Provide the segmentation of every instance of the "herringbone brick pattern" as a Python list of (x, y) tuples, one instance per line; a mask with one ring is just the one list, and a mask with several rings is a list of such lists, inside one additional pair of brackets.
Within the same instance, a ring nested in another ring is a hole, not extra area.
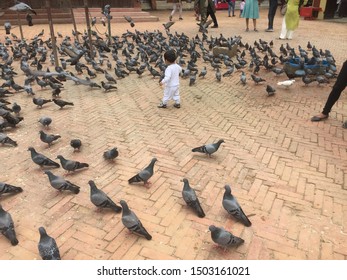
[[(208, 68), (206, 79), (198, 79), (194, 86), (189, 87), (189, 80), (181, 79), (182, 108), (178, 110), (170, 106), (165, 110), (156, 108), (162, 97), (162, 89), (147, 71), (141, 79), (135, 73), (117, 82), (118, 90), (105, 93), (101, 90), (75, 85), (70, 80), (65, 83), (60, 98), (74, 102), (75, 107), (60, 109), (53, 103), (44, 105), (42, 109), (37, 109), (28, 95), (22, 91), (9, 99), (21, 104), (23, 120), (15, 130), (5, 132), (18, 142), (18, 147), (0, 147), (1, 163), (0, 181), (23, 187), (24, 192), (15, 196), (0, 198), (1, 205), (12, 214), (20, 244), (14, 247), (0, 235), (0, 259), (39, 259), (37, 247), (39, 226), (44, 226), (49, 234), (56, 239), (63, 259), (327, 259), (347, 259), (347, 130), (340, 126), (346, 118), (347, 99), (344, 93), (334, 107), (329, 119), (323, 123), (312, 123), (309, 117), (321, 111), (332, 85), (318, 86), (314, 83), (305, 88), (299, 79), (290, 89), (277, 87), (276, 81), (285, 79), (263, 69), (258, 74), (268, 81), (255, 86), (246, 70), (248, 81), (246, 87), (239, 84), (239, 71), (217, 83), (212, 68)], [(319, 48), (331, 50), (339, 67), (346, 58), (346, 26), (330, 22), (302, 20), (293, 40), (287, 42), (292, 46), (306, 46), (308, 40)], [(30, 160), (29, 145), (53, 159), (59, 154), (69, 158), (89, 163), (90, 168), (68, 175), (61, 168), (52, 171), (82, 187), (80, 194), (60, 193), (50, 187), (47, 176)], [(153, 237), (151, 241), (129, 234), (121, 222), (121, 215), (104, 210), (98, 212), (89, 199), (88, 180), (92, 180), (117, 203), (122, 199), (127, 201)], [(279, 33), (263, 33), (267, 23), (266, 10), (262, 10), (258, 25), (259, 33), (251, 32), (246, 33), (243, 19), (227, 17), (227, 11), (217, 11), (220, 28), (208, 31), (211, 36), (225, 36), (242, 35), (242, 42), (251, 44), (260, 38), (267, 41), (274, 40), (274, 49), (278, 54), (281, 41), (276, 39)], [(247, 228), (231, 219), (222, 207), (223, 186), (230, 183), (233, 191), (253, 225)], [(225, 251), (216, 248), (207, 227), (212, 224), (224, 227), (245, 240), (243, 246)], [(186, 176), (197, 192), (206, 214), (205, 218), (197, 218), (184, 203), (181, 193), (183, 184), (180, 180)], [(141, 185), (128, 185), (127, 180), (148, 164), (153, 156), (158, 158), (150, 187), (146, 188)], [(63, 136), (50, 147), (40, 141), (38, 131), (43, 127), (36, 121), (44, 114), (54, 119), (48, 131)], [(191, 11), (186, 11), (183, 20), (175, 23), (171, 32), (184, 33), (191, 37), (196, 35), (197, 27)], [(221, 139), (225, 140), (219, 151), (210, 158), (190, 151), (194, 147)], [(164, 30), (161, 24), (167, 21), (168, 12), (159, 12), (160, 23), (136, 23), (135, 28), (140, 31)], [(114, 163), (106, 162), (102, 156), (103, 152), (116, 145), (120, 155)], [(44, 28), (48, 37), (49, 27), (37, 25), (32, 28), (24, 27), (26, 37), (31, 38)], [(126, 22), (112, 25), (113, 33), (119, 35), (131, 28)], [(80, 138), (83, 144), (80, 152), (74, 153), (68, 143), (74, 138)], [(33, 85), (36, 96), (51, 98), (51, 92)], [(278, 88), (275, 97), (267, 97), (265, 89), (267, 83)], [(55, 30), (70, 35), (71, 25), (56, 25)], [(15, 61), (14, 66), (19, 74), (14, 80), (23, 85), (24, 77)], [(96, 83), (105, 80), (103, 74), (97, 74)], [(281, 19), (279, 15), (275, 20), (279, 31)], [(47, 61), (44, 67), (53, 68)], [(199, 62), (199, 69), (206, 64)]]

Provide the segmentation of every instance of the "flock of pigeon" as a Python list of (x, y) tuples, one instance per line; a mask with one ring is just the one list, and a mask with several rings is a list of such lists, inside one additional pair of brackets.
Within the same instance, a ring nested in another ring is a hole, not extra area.
[[(152, 77), (162, 79), (166, 66), (163, 60), (163, 53), (172, 47), (177, 53), (177, 63), (183, 67), (182, 79), (189, 78), (189, 86), (194, 86), (198, 79), (203, 80), (209, 72), (214, 73), (217, 83), (240, 72), (240, 81), (244, 86), (247, 82), (247, 71), (255, 84), (266, 82), (260, 75), (260, 71), (272, 71), (277, 77), (284, 73), (283, 65), (293, 59), (299, 59), (300, 64), (319, 65), (326, 59), (330, 65), (323, 74), (310, 73), (309, 69), (305, 70), (302, 80), (305, 86), (315, 81), (319, 84), (326, 83), (336, 76), (335, 60), (329, 50), (323, 51), (309, 44), (305, 51), (300, 45), (297, 50), (287, 44), (280, 47), (279, 54), (274, 51), (273, 42), (266, 42), (260, 39), (253, 44), (243, 43), (240, 37), (225, 38), (221, 33), (219, 37), (208, 36), (208, 25), (199, 27), (202, 32), (191, 39), (183, 33), (171, 33), (170, 28), (174, 22), (169, 22), (164, 25), (164, 31), (127, 31), (120, 36), (112, 36), (112, 43), (109, 44), (93, 30), (93, 50), (89, 48), (89, 41), (87, 33), (82, 34), (82, 42), (78, 41), (74, 30), (73, 36), (58, 34), (60, 42), (57, 48), (61, 66), (55, 67), (55, 71), (43, 70), (48, 58), (54, 66), (53, 46), (50, 39), (44, 40), (44, 29), (31, 40), (21, 40), (14, 34), (5, 37), (4, 43), (0, 43), (0, 56), (2, 60), (0, 67), (2, 84), (0, 88), (0, 143), (4, 145), (17, 146), (17, 142), (6, 135), (5, 131), (14, 129), (25, 123), (20, 104), (10, 102), (11, 98), (24, 91), (39, 109), (44, 108), (51, 101), (62, 109), (66, 106), (74, 106), (73, 102), (64, 100), (59, 96), (67, 86), (82, 86), (106, 92), (117, 90), (117, 79), (133, 79), (147, 74)], [(80, 193), (80, 187), (46, 169), (61, 167), (68, 172), (90, 167), (88, 163), (81, 162), (66, 158), (62, 155), (58, 155), (59, 163), (36, 151), (34, 147), (28, 147), (32, 161), (43, 169), (52, 187), (59, 191), (69, 191), (75, 194)], [(94, 181), (90, 180), (90, 200), (97, 208), (109, 208), (118, 213), (122, 212), (122, 223), (130, 231), (151, 241), (152, 236), (145, 228), (139, 219), (123, 199), (118, 206), (107, 194), (97, 187)], [(230, 185), (226, 185), (222, 203), (223, 208), (235, 219), (248, 227), (252, 224), (236, 199), (232, 194)], [(44, 227), (39, 228), (40, 237), (38, 249), (42, 259), (60, 259), (59, 249), (54, 239), (48, 235)], [(225, 248), (242, 244), (244, 240), (221, 227), (210, 225), (211, 238), (217, 244)], [(182, 196), (187, 205), (201, 218), (206, 217), (195, 190), (189, 185), (188, 179), (184, 178)], [(15, 226), (10, 214), (0, 204), (0, 231), (14, 245), (18, 244), (15, 231)], [(150, 184), (149, 179), (154, 175), (154, 165), (158, 158), (153, 158), (148, 166), (128, 180), (129, 184), (143, 182), (146, 187)], [(52, 117), (45, 116), (38, 119), (44, 129), (39, 131), (40, 140), (50, 146), (62, 136), (56, 134), (49, 134), (44, 131), (52, 121)], [(222, 139), (217, 142), (193, 148), (192, 152), (204, 153), (210, 157), (216, 152), (224, 141)], [(234, 58), (224, 54), (213, 56), (211, 51), (215, 47), (231, 48), (236, 44), (239, 50)], [(21, 193), (24, 189), (4, 182), (0, 182), (0, 195)], [(115, 147), (103, 153), (104, 160), (114, 160), (119, 156), (118, 149)], [(52, 98), (43, 98), (36, 95), (38, 89), (51, 89)], [(22, 71), (26, 77), (24, 85), (20, 85), (15, 82), (18, 70)], [(81, 139), (71, 139), (70, 145), (74, 150), (79, 150), (82, 144)], [(281, 86), (290, 87), (296, 80), (290, 79), (277, 83)], [(266, 89), (267, 95), (272, 96), (277, 90), (267, 83)], [(15, 61), (20, 63), (20, 69), (16, 69), (11, 64)], [(126, 17), (132, 28), (136, 25), (130, 17)], [(104, 77), (100, 84), (92, 79)], [(201, 63), (204, 67), (199, 70)], [(67, 84), (70, 80), (74, 84)]]

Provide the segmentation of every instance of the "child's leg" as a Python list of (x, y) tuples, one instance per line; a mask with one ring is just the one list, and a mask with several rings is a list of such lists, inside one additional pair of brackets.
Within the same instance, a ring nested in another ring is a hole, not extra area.
[(172, 100), (172, 92), (171, 94), (172, 88), (170, 87), (165, 87), (164, 91), (164, 95), (162, 100), (162, 104), (167, 105), (168, 102), (171, 98)]
[(180, 104), (180, 100), (179, 87), (177, 86), (178, 87), (173, 87), (172, 90), (172, 98), (175, 102), (175, 104)]

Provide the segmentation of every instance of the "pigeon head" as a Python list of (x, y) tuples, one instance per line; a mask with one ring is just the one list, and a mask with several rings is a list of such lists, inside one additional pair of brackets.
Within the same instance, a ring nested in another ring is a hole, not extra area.
[(62, 155), (59, 155), (55, 158), (58, 159), (64, 159)]
[(120, 203), (123, 209), (123, 214), (124, 212), (124, 211), (128, 211), (129, 209), (128, 205), (127, 204), (124, 200), (121, 200)]
[(230, 185), (225, 185), (224, 187), (225, 191), (227, 194), (231, 194), (231, 189)]
[(181, 180), (181, 181), (185, 183), (188, 183), (188, 179), (184, 178)]
[(46, 231), (44, 227), (39, 227), (39, 232), (41, 237), (44, 236), (48, 235), (47, 234)]
[(34, 151), (36, 150), (32, 147), (28, 147), (28, 151)]
[(210, 225), (209, 228), (210, 231), (213, 232), (217, 229), (214, 225)]

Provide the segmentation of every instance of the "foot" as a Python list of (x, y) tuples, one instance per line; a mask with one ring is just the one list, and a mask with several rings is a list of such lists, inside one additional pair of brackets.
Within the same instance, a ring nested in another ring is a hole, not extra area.
[(313, 117), (311, 119), (312, 122), (318, 122), (326, 119), (330, 116), (329, 115), (325, 115), (321, 113), (320, 114)]
[(235, 15), (232, 15), (232, 17), (235, 17)]
[(280, 40), (285, 40), (285, 38), (279, 37)]
[(169, 21), (172, 21), (172, 16), (169, 16)]
[(268, 32), (273, 32), (275, 31), (271, 28), (269, 28), (264, 31)]
[(179, 20), (183, 20), (183, 18), (181, 17), (179, 17)]
[(218, 25), (214, 25), (210, 28), (218, 28)]
[(176, 108), (180, 108), (180, 104), (174, 104), (175, 109)]
[(228, 17), (231, 17), (229, 14)]
[(167, 108), (167, 105), (162, 103), (161, 103), (156, 107), (161, 108)]

